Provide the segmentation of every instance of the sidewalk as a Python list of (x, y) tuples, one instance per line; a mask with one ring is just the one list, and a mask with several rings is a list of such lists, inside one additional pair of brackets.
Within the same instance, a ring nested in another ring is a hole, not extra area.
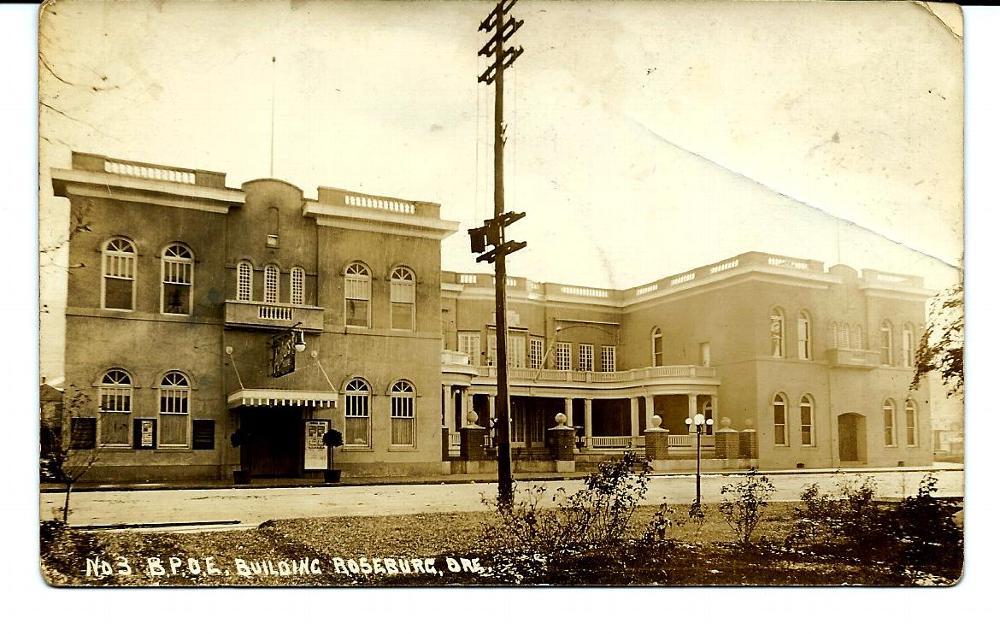
[[(477, 474), (460, 474), (408, 476), (362, 477), (348, 477), (336, 484), (325, 483), (321, 478), (259, 478), (246, 485), (237, 485), (227, 481), (218, 480), (135, 483), (84, 483), (74, 486), (73, 492), (184, 490), (251, 489), (281, 489), (286, 488), (415, 485), (431, 485), (451, 483), (497, 483), (497, 474), (481, 473)], [(931, 466), (895, 467), (791, 469), (781, 470), (762, 470), (758, 473), (770, 475), (855, 473), (914, 472), (964, 471), (964, 463), (934, 462)], [(542, 473), (514, 473), (514, 481), (554, 481), (581, 480), (592, 472)], [(694, 471), (662, 472), (650, 474), (654, 478), (694, 477)], [(719, 476), (738, 475), (745, 472), (737, 470), (702, 470), (702, 476)], [(40, 488), (42, 493), (62, 492), (66, 489), (60, 484), (41, 483)]]

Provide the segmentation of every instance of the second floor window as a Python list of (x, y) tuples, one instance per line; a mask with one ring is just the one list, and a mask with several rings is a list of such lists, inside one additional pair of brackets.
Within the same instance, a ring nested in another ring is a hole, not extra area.
[(482, 363), (480, 341), (480, 333), (476, 332), (460, 332), (458, 335), (458, 351), (468, 355), (470, 364), (473, 365), (479, 365)]
[(391, 271), (390, 280), (391, 329), (399, 330), (415, 330), (415, 275), (408, 267), (397, 267)]
[(237, 292), (236, 297), (237, 301), (252, 301), (253, 277), (253, 268), (251, 263), (247, 261), (242, 261), (237, 264)]
[(594, 368), (594, 346), (591, 344), (579, 344), (579, 350), (578, 361), (579, 365), (578, 367), (580, 371), (588, 372), (592, 372)]
[(797, 341), (798, 345), (798, 358), (804, 360), (808, 360), (812, 358), (812, 328), (811, 321), (807, 313), (803, 312), (799, 314), (798, 323), (798, 337)]
[(278, 303), (279, 300), (280, 270), (276, 265), (270, 264), (264, 267), (264, 288), (263, 301), (266, 303)]
[(136, 266), (136, 252), (134, 244), (126, 238), (113, 238), (105, 244), (102, 253), (102, 308), (120, 310), (134, 310)]
[(651, 334), (652, 359), (652, 366), (659, 366), (663, 365), (663, 341), (662, 332), (659, 327), (654, 327), (654, 328)]
[(300, 267), (293, 267), (290, 271), (290, 303), (294, 305), (305, 305), (305, 271)]
[(358, 261), (349, 265), (345, 272), (345, 315), (346, 325), (366, 328), (370, 327), (371, 277), (371, 273), (367, 266)]
[(880, 363), (883, 365), (892, 365), (893, 361), (892, 346), (893, 345), (892, 328), (891, 323), (884, 320), (880, 326), (880, 337), (879, 341)]
[(785, 319), (783, 311), (779, 308), (774, 308), (771, 312), (769, 323), (770, 349), (770, 356), (777, 358), (783, 358), (785, 355)]
[(162, 313), (187, 315), (191, 314), (191, 307), (193, 283), (193, 269), (194, 259), (192, 253), (186, 246), (179, 244), (172, 244), (165, 249), (162, 258), (162, 280), (161, 309)]
[(602, 346), (601, 351), (601, 372), (613, 372), (617, 371), (616, 362), (616, 346)]
[(902, 336), (902, 359), (904, 367), (914, 367), (915, 332), (913, 326), (910, 324), (903, 325)]
[(508, 338), (508, 366), (522, 368), (526, 366), (527, 341), (524, 334), (517, 334), (509, 333)]
[(530, 347), (529, 362), (530, 368), (537, 369), (542, 368), (544, 353), (544, 339), (537, 337), (532, 337), (530, 341)]
[(555, 352), (555, 362), (557, 370), (570, 370), (571, 366), (571, 344), (567, 342), (557, 342)]

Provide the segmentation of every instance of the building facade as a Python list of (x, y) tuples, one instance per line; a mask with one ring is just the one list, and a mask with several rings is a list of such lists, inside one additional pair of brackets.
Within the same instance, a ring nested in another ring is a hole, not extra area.
[[(331, 466), (321, 437), (330, 428), (341, 430), (345, 444), (335, 452), (336, 467), (353, 476), (449, 473), (450, 449), (472, 410), (489, 430), (497, 387), (492, 276), (440, 271), (440, 241), (459, 226), (442, 218), (436, 204), (321, 187), (315, 200), (282, 180), (262, 179), (227, 188), (223, 173), (151, 165), (74, 152), (71, 169), (52, 170), (54, 192), (69, 199), (72, 222), (89, 230), (72, 232), (66, 315), (65, 398), (82, 393), (64, 434), (75, 450), (101, 452), (88, 478), (115, 481), (230, 479), (236, 470), (258, 477), (310, 477)], [(537, 283), (523, 278), (508, 279), (513, 444), (521, 464), (544, 464), (555, 414), (565, 412), (576, 431), (579, 455), (642, 450), (644, 429), (659, 415), (678, 458), (692, 450), (684, 420), (698, 412), (738, 430), (755, 429), (761, 468), (929, 465), (932, 447), (926, 391), (909, 392), (913, 356), (923, 323), (927, 292), (918, 278), (759, 253), (747, 254), (625, 290)]]

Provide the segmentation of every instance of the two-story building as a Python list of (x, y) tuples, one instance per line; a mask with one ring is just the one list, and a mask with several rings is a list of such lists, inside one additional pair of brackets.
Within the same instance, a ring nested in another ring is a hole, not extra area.
[[(322, 187), (314, 200), (283, 180), (259, 179), (228, 188), (224, 173), (140, 163), (74, 152), (71, 168), (52, 170), (54, 194), (69, 199), (71, 218), (88, 231), (71, 231), (66, 318), (65, 398), (74, 404), (65, 434), (73, 449), (101, 453), (87, 478), (108, 481), (229, 480), (235, 470), (257, 477), (311, 477), (329, 466), (322, 436), (331, 427), (341, 431), (346, 445), (336, 451), (336, 466), (350, 475), (437, 474), (448, 469), (441, 433), (455, 435), (471, 409), (487, 424), (496, 404), (496, 337), (492, 275), (441, 272), (440, 241), (459, 226), (442, 218), (437, 204)], [(692, 448), (684, 420), (696, 413), (756, 432), (760, 467), (888, 466), (930, 464), (932, 448), (926, 391), (909, 392), (913, 356), (923, 323), (927, 292), (917, 278), (752, 252), (622, 291), (508, 279), (512, 438), (518, 457), (540, 463), (556, 413), (566, 413), (584, 453), (611, 453), (643, 447), (643, 431), (658, 414), (679, 457)]]

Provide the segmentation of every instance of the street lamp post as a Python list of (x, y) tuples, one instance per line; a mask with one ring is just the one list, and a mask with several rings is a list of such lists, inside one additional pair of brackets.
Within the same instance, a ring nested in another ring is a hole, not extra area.
[(701, 499), (701, 470), (700, 466), (701, 458), (701, 445), (700, 440), (702, 433), (710, 430), (714, 422), (711, 418), (707, 419), (700, 413), (691, 418), (686, 418), (685, 423), (690, 433), (693, 424), (696, 432), (696, 497), (695, 502), (696, 506), (700, 507)]

